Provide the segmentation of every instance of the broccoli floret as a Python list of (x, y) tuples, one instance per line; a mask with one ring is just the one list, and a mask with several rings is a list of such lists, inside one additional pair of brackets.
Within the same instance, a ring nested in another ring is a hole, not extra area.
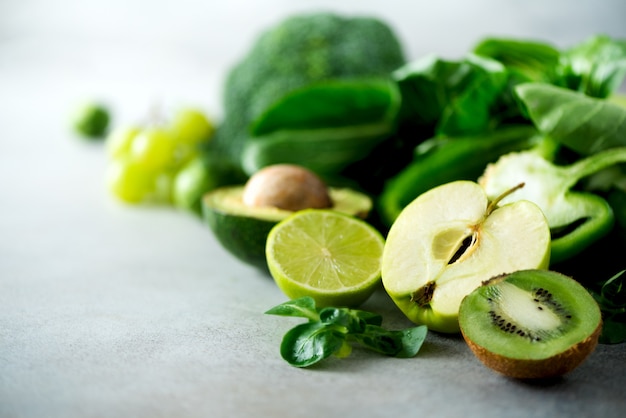
[(271, 105), (291, 91), (321, 80), (360, 77), (390, 76), (391, 72), (405, 63), (405, 57), (399, 40), (387, 24), (378, 19), (370, 17), (346, 17), (331, 13), (317, 13), (291, 16), (261, 34), (246, 55), (230, 70), (225, 81), (223, 102), (224, 118), (213, 141), (214, 147), (222, 151), (237, 164), (243, 146), (247, 138), (249, 125)]

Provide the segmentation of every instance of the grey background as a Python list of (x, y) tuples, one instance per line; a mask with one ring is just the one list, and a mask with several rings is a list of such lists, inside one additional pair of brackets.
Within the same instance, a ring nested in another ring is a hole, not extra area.
[[(106, 158), (100, 145), (81, 142), (67, 129), (71, 107), (83, 98), (101, 97), (109, 101), (118, 124), (143, 117), (152, 106), (198, 105), (219, 119), (221, 83), (229, 66), (243, 54), (259, 30), (293, 12), (322, 9), (381, 16), (397, 30), (411, 59), (433, 52), (451, 58), (461, 55), (484, 35), (532, 37), (567, 47), (597, 32), (626, 38), (626, 3), (622, 1), (385, 1), (141, 1), (1, 0), (0, 11), (0, 417), (177, 417), (292, 416), (391, 417), (395, 416), (538, 417), (619, 417), (626, 406), (626, 345), (601, 346), (586, 363), (565, 378), (538, 384), (522, 383), (498, 376), (477, 363), (460, 338), (430, 334), (421, 354), (410, 360), (389, 359), (356, 349), (347, 360), (333, 359), (308, 371), (292, 368), (279, 357), (278, 348), (282, 334), (299, 321), (263, 315), (263, 311), (285, 300), (269, 278), (238, 262), (220, 248), (208, 229), (196, 218), (167, 208), (134, 208), (119, 204), (108, 195), (103, 184)], [(363, 307), (383, 314), (388, 327), (409, 326), (381, 289)]]

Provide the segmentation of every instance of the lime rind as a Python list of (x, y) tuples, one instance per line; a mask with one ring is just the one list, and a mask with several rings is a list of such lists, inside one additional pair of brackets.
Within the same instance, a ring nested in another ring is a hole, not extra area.
[(312, 296), (320, 306), (327, 305), (355, 306), (361, 303), (373, 293), (380, 280), (381, 261), (384, 244), (384, 238), (375, 228), (361, 219), (331, 210), (310, 209), (297, 212), (279, 223), (270, 231), (266, 246), (267, 263), (271, 274), (279, 288), (290, 298)]

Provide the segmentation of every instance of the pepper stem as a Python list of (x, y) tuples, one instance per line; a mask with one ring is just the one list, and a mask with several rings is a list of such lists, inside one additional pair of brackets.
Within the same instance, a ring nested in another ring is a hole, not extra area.
[(618, 163), (622, 163), (626, 162), (626, 147), (619, 147), (605, 150), (589, 156), (574, 163), (567, 168), (568, 176), (565, 177), (569, 179), (570, 186), (575, 184), (579, 180), (583, 178), (596, 173), (606, 168)]

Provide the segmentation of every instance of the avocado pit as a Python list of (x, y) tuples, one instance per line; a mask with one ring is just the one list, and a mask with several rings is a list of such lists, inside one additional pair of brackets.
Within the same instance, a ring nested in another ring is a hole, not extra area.
[(306, 209), (321, 209), (333, 207), (333, 203), (326, 185), (316, 174), (309, 170), (299, 166), (288, 164), (278, 164), (263, 168), (253, 175), (245, 185), (242, 198), (245, 205), (252, 207), (273, 207), (285, 210), (294, 211)]

